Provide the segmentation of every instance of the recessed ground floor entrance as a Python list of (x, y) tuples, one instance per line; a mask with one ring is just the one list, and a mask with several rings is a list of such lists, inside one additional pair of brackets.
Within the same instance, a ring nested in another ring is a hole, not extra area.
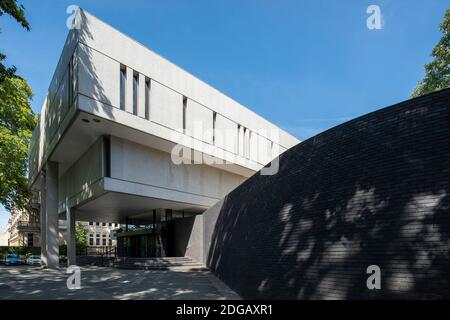
[[(188, 195), (184, 192), (157, 188), (153, 194), (145, 192), (136, 186), (131, 186), (126, 182), (106, 177), (99, 180), (99, 186), (88, 187), (85, 192), (76, 197), (57, 202), (54, 197), (59, 189), (57, 181), (58, 171), (58, 164), (53, 162), (47, 162), (45, 179), (41, 179), (42, 185), (46, 186), (45, 192), (41, 194), (41, 213), (41, 224), (44, 236), (41, 242), (43, 248), (41, 256), (43, 264), (51, 268), (59, 267), (58, 233), (60, 220), (64, 220), (67, 246), (67, 264), (76, 266), (76, 221), (96, 221), (120, 224), (121, 228), (110, 238), (117, 241), (117, 256), (122, 257), (145, 258), (188, 257), (199, 262), (204, 262), (203, 241), (203, 228), (202, 215), (204, 211), (218, 200), (202, 196)], [(102, 252), (102, 258), (111, 256), (112, 252)]]
[(186, 232), (191, 233), (190, 227), (191, 221), (195, 214), (182, 211), (175, 211), (171, 209), (161, 209), (159, 210), (153, 210), (147, 217), (147, 223), (143, 223), (141, 218), (138, 223), (133, 222), (132, 218), (126, 217), (126, 221), (124, 227), (118, 230), (115, 235), (117, 239), (117, 256), (122, 257), (144, 258), (151, 257), (184, 257), (187, 244), (188, 238)]

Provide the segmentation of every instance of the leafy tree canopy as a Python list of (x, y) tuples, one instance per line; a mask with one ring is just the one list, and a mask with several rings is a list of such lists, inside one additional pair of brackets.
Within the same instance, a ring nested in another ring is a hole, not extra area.
[(3, 63), (3, 59), (4, 61), (6, 58), (6, 56), (2, 53), (0, 51), (0, 84), (3, 82), (6, 77), (13, 77), (15, 76), (16, 68), (15, 66), (10, 67), (6, 67)]
[[(30, 106), (30, 101), (32, 97), (32, 91), (26, 81), (17, 75), (15, 67), (5, 67), (3, 61), (6, 57), (0, 51), (0, 201), (9, 211), (14, 207), (21, 209), (29, 210), (30, 191), (27, 184), (27, 167), (28, 149), (29, 143), (33, 129), (37, 123), (37, 119)], [(26, 30), (30, 29), (28, 22), (25, 18), (23, 6), (17, 4), (17, 0), (0, 0), (0, 16), (7, 14), (11, 16), (23, 26)]]
[(87, 247), (87, 231), (83, 225), (79, 223), (77, 223), (75, 232), (76, 236), (76, 243), (77, 247), (79, 247), (83, 248)]
[(11, 16), (27, 30), (29, 31), (30, 30), (30, 26), (28, 22), (25, 17), (25, 9), (23, 5), (21, 5), (17, 4), (17, 0), (0, 0), (0, 16), (4, 15), (5, 13)]
[[(14, 18), (24, 28), (28, 31), (30, 30), (30, 26), (28, 22), (25, 17), (25, 8), (21, 5), (17, 4), (17, 0), (0, 0), (0, 17), (6, 14)], [(0, 83), (2, 83), (6, 77), (10, 77), (15, 76), (16, 70), (15, 66), (7, 67), (2, 63), (7, 57), (0, 51)]]
[(19, 208), (28, 209), (28, 204), (30, 197), (30, 193), (27, 183), (27, 169), (28, 147), (33, 129), (37, 122), (36, 117), (30, 107), (29, 102), (32, 96), (32, 92), (25, 80), (17, 77), (7, 77), (0, 85), (0, 202), (9, 210), (14, 206)]
[(445, 14), (443, 21), (440, 25), (440, 30), (442, 31), (443, 35), (441, 39), (432, 51), (433, 61), (425, 65), (425, 76), (423, 80), (419, 81), (418, 85), (412, 93), (412, 97), (416, 97), (439, 90), (450, 87), (450, 9), (448, 9)]

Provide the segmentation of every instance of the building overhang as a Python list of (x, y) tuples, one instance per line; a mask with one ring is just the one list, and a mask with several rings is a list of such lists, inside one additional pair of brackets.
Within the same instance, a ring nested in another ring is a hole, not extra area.
[[(152, 222), (153, 216), (153, 210), (158, 210), (162, 208), (169, 209), (182, 212), (199, 214), (205, 211), (207, 207), (196, 204), (184, 203), (168, 200), (141, 196), (123, 193), (108, 191), (99, 196), (84, 203), (75, 209), (75, 213), (77, 221), (104, 221), (123, 224), (129, 221), (135, 224), (147, 224)], [(65, 217), (63, 212), (61, 218)]]
[[(114, 116), (101, 112), (92, 113), (85, 111), (81, 108), (76, 112), (72, 112), (70, 122), (65, 131), (59, 133), (59, 139), (52, 148), (53, 151), (47, 160), (59, 163), (59, 176), (63, 175), (88, 149), (100, 136), (113, 136), (128, 140), (155, 149), (170, 153), (177, 143), (148, 133), (139, 129), (139, 126), (131, 127), (123, 124), (123, 121), (120, 122), (109, 119)], [(219, 157), (209, 154), (207, 155), (210, 162), (205, 164), (226, 171), (246, 177), (250, 177), (263, 166), (255, 163), (245, 166), (242, 164), (229, 162), (223, 163), (228, 159), (233, 159), (233, 156), (225, 153), (225, 157)], [(122, 118), (126, 118), (124, 123), (131, 122), (135, 124), (140, 121), (148, 125), (148, 120), (142, 119), (121, 110), (113, 110)], [(193, 150), (192, 159), (203, 159), (202, 154), (195, 145), (185, 146)], [(32, 181), (31, 185), (33, 189), (39, 190), (41, 177), (37, 174), (35, 177), (31, 177)]]

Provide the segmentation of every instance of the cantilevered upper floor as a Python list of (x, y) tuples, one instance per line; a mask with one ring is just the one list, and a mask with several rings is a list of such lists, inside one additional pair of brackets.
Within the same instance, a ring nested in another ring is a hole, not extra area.
[[(279, 154), (300, 141), (240, 104), (85, 11), (80, 9), (75, 16), (73, 27), (69, 33), (40, 114), (39, 124), (34, 131), (30, 148), (30, 184), (38, 189), (39, 174), (47, 161), (58, 162), (60, 179), (75, 179), (88, 171), (97, 170), (97, 174), (105, 176), (105, 171), (112, 171), (123, 176), (123, 165), (119, 166), (120, 160), (125, 162), (127, 154), (141, 155), (128, 162), (129, 166), (140, 167), (147, 151), (137, 152), (138, 148), (149, 148), (168, 161), (175, 146), (187, 147), (194, 151), (189, 153), (193, 161), (203, 160), (211, 169), (227, 172), (238, 177), (249, 177)], [(115, 162), (100, 166), (105, 157), (115, 157)], [(97, 160), (101, 163), (97, 169), (92, 169)], [(136, 173), (138, 180), (147, 175)], [(184, 160), (187, 154), (181, 150), (180, 154)], [(109, 137), (107, 146), (104, 142), (103, 137)], [(60, 196), (68, 193), (62, 189)], [(88, 181), (79, 181), (80, 186)], [(229, 182), (234, 186), (239, 182)], [(154, 154), (148, 157), (159, 157)], [(191, 176), (196, 173), (185, 173)], [(223, 190), (223, 194), (230, 190)]]

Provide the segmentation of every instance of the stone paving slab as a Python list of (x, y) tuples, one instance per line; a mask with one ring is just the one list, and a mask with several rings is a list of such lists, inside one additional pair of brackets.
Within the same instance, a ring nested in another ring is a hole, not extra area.
[(96, 267), (81, 267), (81, 289), (75, 290), (68, 289), (66, 283), (68, 276), (64, 267), (58, 270), (43, 269), (39, 267), (23, 266), (0, 266), (0, 299), (27, 299), (50, 300), (79, 299), (84, 300), (107, 300), (116, 299), (127, 300), (131, 299), (146, 300), (171, 300), (175, 299), (186, 300), (212, 300), (241, 299), (238, 295), (230, 289), (216, 277), (208, 271), (158, 270), (130, 270)]

